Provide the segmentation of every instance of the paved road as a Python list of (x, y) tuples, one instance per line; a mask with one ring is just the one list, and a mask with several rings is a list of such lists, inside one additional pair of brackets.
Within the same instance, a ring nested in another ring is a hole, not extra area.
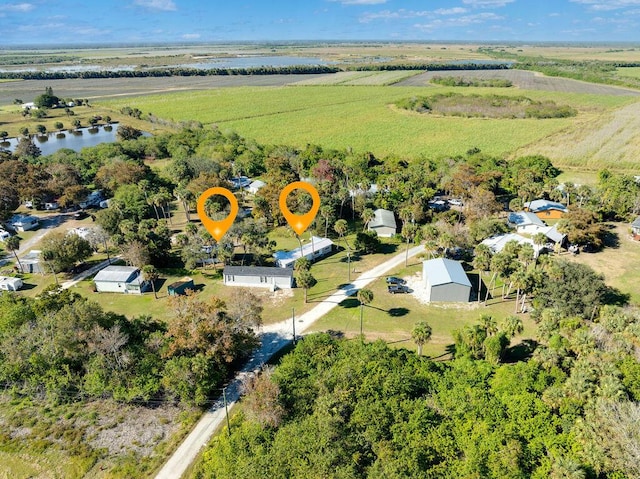
[(71, 280), (63, 282), (61, 285), (61, 289), (67, 289), (75, 285), (86, 278), (95, 274), (107, 266), (116, 261), (121, 257), (116, 256), (97, 264), (73, 277)]
[[(178, 479), (182, 476), (204, 446), (208, 443), (216, 429), (225, 421), (225, 410), (221, 397), (203, 415), (192, 431), (175, 451), (156, 476), (156, 479)], [(292, 318), (262, 327), (261, 346), (247, 363), (226, 388), (226, 395), (229, 408), (233, 406), (240, 396), (240, 390), (243, 379), (250, 374), (254, 374), (273, 355), (291, 341), (293, 335), (292, 328)], [(311, 329), (312, 324), (325, 315), (346, 298), (353, 295), (358, 291), (396, 267), (400, 266), (405, 260), (405, 252), (401, 252), (385, 262), (361, 275), (354, 281), (346, 287), (335, 292), (311, 310), (296, 318), (296, 335), (301, 334)], [(424, 250), (424, 246), (418, 246), (410, 249), (409, 256), (414, 256)]]
[(36, 234), (31, 238), (20, 243), (20, 247), (18, 251), (18, 255), (22, 255), (32, 249), (32, 247), (38, 243), (41, 239), (53, 229), (57, 227), (66, 219), (66, 215), (60, 214), (56, 215), (51, 215), (44, 218), (40, 216), (40, 228)]

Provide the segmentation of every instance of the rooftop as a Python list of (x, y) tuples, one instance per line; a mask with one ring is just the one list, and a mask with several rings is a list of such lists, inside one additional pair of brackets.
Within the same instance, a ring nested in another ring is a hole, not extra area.
[(526, 226), (533, 225), (543, 227), (547, 226), (541, 219), (532, 212), (519, 211), (519, 212), (510, 213), (508, 217), (508, 222), (517, 226)]
[(429, 279), (429, 283), (433, 286), (454, 283), (471, 287), (469, 279), (462, 266), (459, 262), (453, 260), (442, 258), (436, 258), (423, 262), (424, 271), (425, 271)]
[(135, 267), (129, 266), (116, 266), (112, 265), (105, 268), (98, 272), (94, 278), (94, 281), (115, 282), (127, 282), (131, 276), (138, 273), (139, 269)]
[(396, 228), (396, 222), (395, 217), (393, 212), (385, 209), (378, 209), (374, 211), (374, 217), (369, 223), (368, 228), (384, 227)]
[(286, 277), (291, 278), (293, 275), (293, 270), (288, 268), (267, 267), (247, 266), (225, 266), (223, 273), (225, 275), (229, 274), (239, 276), (259, 276)]
[(565, 205), (561, 204), (561, 203), (543, 199), (538, 199), (530, 202), (524, 203), (524, 207), (529, 209), (530, 211), (535, 212), (551, 210), (559, 210), (564, 212), (568, 211)]
[(313, 235), (312, 240), (302, 246), (302, 253), (299, 247), (293, 250), (289, 251), (280, 250), (275, 252), (273, 256), (275, 257), (277, 261), (288, 261), (295, 260), (303, 256), (311, 255), (314, 251), (318, 251), (334, 244), (333, 241), (327, 238), (321, 238)]

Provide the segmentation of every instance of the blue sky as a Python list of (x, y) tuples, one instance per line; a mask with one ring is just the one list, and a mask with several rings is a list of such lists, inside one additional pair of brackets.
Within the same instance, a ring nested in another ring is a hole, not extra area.
[(0, 49), (3, 45), (134, 42), (181, 42), (291, 40), (420, 40), (530, 41), (633, 42), (640, 41), (640, 0), (224, 0), (36, 0), (14, 1), (0, 0)]

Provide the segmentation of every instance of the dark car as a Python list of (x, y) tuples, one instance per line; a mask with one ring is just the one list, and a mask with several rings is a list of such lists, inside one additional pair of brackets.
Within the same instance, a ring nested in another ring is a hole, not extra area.
[(406, 281), (403, 279), (397, 277), (391, 276), (390, 276), (386, 278), (387, 285), (388, 284), (398, 285), (402, 285), (406, 284)]
[(73, 218), (77, 220), (81, 220), (86, 218), (89, 216), (87, 212), (83, 211), (79, 211), (73, 214)]
[(408, 293), (409, 291), (408, 287), (404, 285), (398, 284), (392, 284), (388, 286), (388, 292), (392, 294), (401, 293)]

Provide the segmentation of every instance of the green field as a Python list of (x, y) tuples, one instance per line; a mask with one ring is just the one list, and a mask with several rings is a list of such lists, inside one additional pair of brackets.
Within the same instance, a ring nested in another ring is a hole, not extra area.
[[(633, 101), (626, 97), (505, 89), (464, 89), (465, 93), (483, 93), (513, 95), (525, 95), (536, 100), (552, 99), (560, 104), (568, 104), (578, 109), (578, 117), (568, 119), (547, 119), (497, 120), (439, 117), (402, 111), (390, 106), (398, 100), (425, 93), (425, 88), (415, 87), (369, 86), (316, 86), (290, 87), (228, 88), (197, 92), (154, 95), (135, 98), (103, 101), (102, 105), (115, 109), (128, 105), (164, 118), (175, 120), (195, 120), (207, 124), (215, 124), (224, 130), (233, 130), (244, 136), (268, 144), (286, 144), (301, 146), (311, 143), (328, 148), (351, 148), (356, 151), (370, 151), (379, 156), (394, 154), (404, 157), (455, 155), (476, 147), (489, 154), (506, 155), (526, 145), (531, 145), (566, 129), (586, 116), (597, 114)], [(456, 91), (455, 88), (429, 87), (429, 93)]]
[(640, 80), (640, 67), (621, 67), (616, 70), (619, 75), (625, 77), (635, 78), (639, 78)]

